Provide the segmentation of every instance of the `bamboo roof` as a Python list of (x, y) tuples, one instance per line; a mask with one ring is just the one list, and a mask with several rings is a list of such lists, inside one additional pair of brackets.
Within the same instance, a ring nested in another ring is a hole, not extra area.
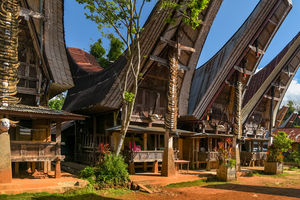
[[(191, 69), (184, 74), (183, 72), (180, 77), (180, 86), (179, 111), (184, 113), (187, 108), (190, 84), (196, 66), (204, 43), (211, 25), (222, 2), (222, 0), (211, 0), (208, 7), (199, 15), (203, 22), (195, 31), (190, 27), (181, 23), (182, 19), (175, 10), (161, 10), (157, 4), (150, 15), (144, 26), (144, 30), (141, 36), (142, 62), (141, 72), (145, 75), (154, 62), (150, 58), (150, 56), (157, 56), (165, 59), (168, 47), (165, 43), (161, 41), (161, 37), (171, 40), (179, 29), (182, 33), (179, 41), (181, 44), (195, 48), (197, 52), (191, 53), (183, 53), (180, 58), (179, 63), (187, 66)], [(103, 112), (109, 110), (119, 109), (121, 105), (121, 98), (120, 83), (123, 83), (127, 66), (127, 62), (125, 56), (121, 56), (116, 62), (102, 71), (97, 73), (94, 73), (85, 77), (82, 77), (77, 80), (79, 84), (75, 84), (75, 87), (69, 90), (65, 103), (63, 108), (68, 111), (77, 112), (85, 111), (86, 112)], [(170, 12), (178, 19), (176, 24), (168, 24), (164, 21), (168, 18)], [(129, 81), (129, 88), (133, 81)], [(132, 80), (131, 76), (128, 80)]]
[(261, 70), (254, 75), (251, 81), (245, 94), (244, 101), (244, 105), (242, 109), (242, 118), (244, 123), (251, 114), (256, 110), (263, 110), (267, 106), (263, 100), (271, 97), (271, 87), (274, 86), (275, 87), (274, 104), (274, 117), (273, 121), (275, 121), (278, 110), (281, 103), (286, 92), (300, 65), (300, 31), (273, 60), (266, 66)]
[[(247, 19), (239, 29), (219, 51), (206, 63), (196, 70), (194, 75), (189, 99), (188, 114), (196, 117), (197, 119), (202, 118), (216, 100), (222, 101), (224, 106), (228, 105), (228, 102), (232, 101), (230, 98), (231, 86), (225, 82), (233, 84), (234, 80), (233, 76), (236, 66), (248, 71), (247, 75), (243, 80), (243, 85), (248, 85), (249, 81), (254, 73), (266, 49), (283, 21), (292, 7), (291, 0), (273, 0), (263, 1), (263, 0), (258, 3), (256, 7)], [(228, 108), (227, 110), (232, 110), (232, 108)]]

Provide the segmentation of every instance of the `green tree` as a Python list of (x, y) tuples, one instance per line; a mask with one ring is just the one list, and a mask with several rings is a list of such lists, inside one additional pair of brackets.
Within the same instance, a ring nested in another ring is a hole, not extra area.
[(48, 104), (51, 109), (56, 110), (61, 110), (65, 100), (65, 94), (63, 93), (60, 94), (54, 97), (51, 100), (50, 99)]
[(100, 39), (99, 39), (94, 43), (90, 45), (90, 54), (94, 56), (100, 65), (100, 66), (104, 68), (109, 66), (111, 64), (116, 60), (117, 60), (120, 55), (122, 55), (122, 54), (124, 50), (124, 44), (120, 39), (116, 37), (112, 34), (110, 34), (109, 33), (108, 38), (110, 41), (110, 47), (109, 51), (106, 56), (106, 51), (104, 47), (103, 46), (101, 37)]
[[(127, 50), (126, 49), (127, 62), (124, 82), (120, 83), (122, 99), (121, 126), (120, 135), (121, 135), (117, 149), (116, 154), (119, 154), (125, 138), (129, 125), (134, 106), (136, 96), (138, 89), (138, 83), (141, 76), (140, 69), (141, 71), (141, 54), (140, 37), (143, 30), (141, 26), (140, 20), (143, 9), (146, 3), (152, 0), (76, 0), (78, 3), (83, 4), (88, 11), (85, 14), (87, 18), (95, 22), (99, 29), (103, 34), (103, 28), (108, 28), (114, 32), (126, 46)], [(179, 1), (182, 2), (178, 4), (168, 0), (160, 0), (159, 2), (162, 8), (174, 8), (181, 13), (185, 22), (191, 25), (194, 29), (200, 24), (199, 15), (203, 9), (207, 6), (209, 0), (195, 0)], [(129, 84), (129, 79), (132, 80), (133, 84)]]

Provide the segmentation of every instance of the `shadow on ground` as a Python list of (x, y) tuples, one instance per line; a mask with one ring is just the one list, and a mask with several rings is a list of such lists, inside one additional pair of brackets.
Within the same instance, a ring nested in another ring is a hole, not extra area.
[(283, 196), (290, 197), (294, 197), (299, 198), (300, 196), (300, 189), (292, 188), (284, 188), (276, 187), (258, 186), (248, 185), (230, 184), (224, 184), (220, 185), (211, 185), (203, 186), (207, 188), (219, 189), (237, 191), (244, 192), (248, 192), (265, 194)]
[(33, 197), (32, 200), (64, 200), (119, 200), (115, 198), (111, 198), (100, 196), (101, 195), (91, 194), (83, 194), (81, 195), (77, 195), (66, 197), (54, 195), (41, 196), (37, 197)]

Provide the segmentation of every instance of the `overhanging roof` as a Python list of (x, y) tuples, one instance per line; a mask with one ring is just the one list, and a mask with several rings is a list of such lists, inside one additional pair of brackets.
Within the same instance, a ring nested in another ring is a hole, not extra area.
[[(255, 47), (265, 53), (265, 51), (274, 35), (287, 15), (290, 10), (292, 5), (290, 0), (271, 0), (265, 1), (261, 0), (251, 14), (244, 23), (228, 42), (223, 46), (221, 50), (206, 63), (196, 70), (193, 79), (190, 95), (188, 111), (188, 114), (194, 116), (198, 119), (202, 117), (208, 109), (218, 97), (225, 86), (227, 80), (231, 79), (236, 66), (241, 67), (243, 58), (247, 61), (244, 67), (247, 71), (254, 73), (263, 55), (263, 53), (260, 53), (258, 59), (256, 56)], [(243, 83), (247, 85), (253, 74), (249, 74), (245, 79)]]
[[(154, 61), (150, 60), (150, 56), (163, 56), (168, 47), (165, 43), (160, 40), (161, 37), (171, 40), (174, 36), (178, 28), (182, 28), (183, 32), (180, 43), (195, 48), (197, 52), (191, 53), (183, 53), (178, 62), (191, 68), (184, 76), (181, 86), (179, 102), (179, 114), (181, 111), (185, 114), (187, 108), (188, 96), (191, 80), (196, 66), (205, 40), (211, 25), (222, 2), (222, 0), (211, 0), (208, 7), (199, 15), (203, 22), (195, 31), (189, 26), (181, 24), (181, 17), (173, 10), (161, 10), (159, 4), (156, 5), (144, 26), (144, 30), (141, 36), (142, 62), (141, 72), (145, 75)], [(114, 64), (100, 72), (78, 79), (79, 84), (69, 90), (63, 109), (73, 112), (74, 111), (78, 112), (90, 110), (100, 112), (110, 110), (119, 109), (121, 102), (121, 93), (119, 85), (122, 83), (125, 77), (127, 62), (125, 57), (121, 56)], [(169, 17), (170, 12), (178, 19), (176, 24), (168, 24), (164, 21)], [(129, 88), (132, 83), (132, 81), (129, 81)], [(129, 76), (129, 80), (133, 79)]]

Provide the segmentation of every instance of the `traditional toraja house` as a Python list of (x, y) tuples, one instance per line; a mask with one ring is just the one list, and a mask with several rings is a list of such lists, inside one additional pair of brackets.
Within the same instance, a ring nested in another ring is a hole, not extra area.
[[(188, 100), (188, 92), (190, 87), (193, 74), (205, 40), (214, 18), (222, 2), (221, 0), (211, 0), (207, 8), (200, 15), (200, 19), (203, 21), (195, 31), (190, 26), (186, 25), (182, 22), (182, 16), (173, 10), (160, 10), (159, 5), (154, 8), (146, 23), (141, 37), (142, 61), (142, 71), (143, 76), (141, 80), (133, 114), (124, 147), (124, 150), (139, 150), (130, 159), (131, 162), (140, 163), (157, 161), (161, 161), (163, 154), (165, 129), (164, 128), (165, 119), (164, 119), (167, 109), (167, 95), (169, 78), (168, 55), (171, 51), (176, 40), (181, 44), (191, 48), (194, 52), (182, 51), (179, 58), (179, 62), (181, 69), (190, 69), (186, 71), (180, 70), (178, 76), (178, 91), (180, 94), (179, 105)], [(77, 123), (76, 142), (77, 161), (90, 163), (95, 160), (95, 152), (100, 143), (110, 143), (112, 150), (115, 150), (119, 135), (119, 112), (121, 105), (121, 92), (119, 89), (119, 85), (124, 78), (124, 74), (127, 66), (125, 57), (121, 56), (114, 64), (100, 72), (82, 76), (73, 75), (74, 77), (75, 87), (69, 90), (64, 107), (65, 110), (78, 113), (89, 114), (91, 117), (83, 123)], [(169, 17), (170, 12), (176, 16), (177, 22), (174, 24), (168, 24), (164, 21)], [(184, 132), (181, 129), (176, 132)], [(147, 168), (146, 163), (143, 167)]]
[[(215, 55), (205, 64), (195, 71), (188, 101), (188, 103), (180, 103), (181, 127), (198, 133), (193, 135), (187, 136), (183, 143), (184, 153), (183, 158), (192, 161), (192, 166), (197, 168), (202, 163), (207, 163), (207, 168), (210, 168), (212, 163), (216, 162), (218, 143), (224, 141), (226, 146), (225, 138), (233, 137), (234, 146), (237, 146), (242, 136), (242, 98), (249, 83), (250, 79), (254, 73), (263, 55), (271, 40), (285, 18), (292, 6), (290, 1), (276, 1), (260, 1), (252, 13), (240, 28), (227, 43), (223, 46), (219, 52)], [(239, 163), (239, 148), (235, 149), (236, 154), (237, 164)]]
[[(63, 111), (55, 111), (47, 108), (49, 98), (74, 86), (67, 58), (64, 39), (63, 16), (63, 1), (59, 0), (46, 1), (42, 0), (10, 0), (6, 1), (1, 1), (1, 24), (6, 26), (1, 26), (1, 44), (6, 48), (1, 48), (1, 83), (9, 88), (1, 88), (1, 101), (0, 116), (17, 121), (16, 126), (9, 129), (7, 134), (1, 134), (0, 144), (1, 148), (0, 182), (10, 182), (12, 177), (11, 174), (11, 161), (13, 164), (13, 175), (16, 176), (26, 171), (30, 171), (36, 175), (40, 174), (36, 170), (42, 170), (46, 174), (51, 172), (51, 161), (55, 161), (55, 177), (60, 177), (60, 161), (64, 159), (60, 152), (61, 140), (60, 122), (71, 120), (84, 120), (83, 116), (73, 114)], [(51, 141), (50, 134), (51, 124), (56, 124), (56, 137), (55, 141)], [(12, 91), (11, 88), (15, 88), (16, 92)], [(7, 79), (10, 74), (12, 78)], [(16, 66), (14, 70), (12, 66)]]
[(290, 114), (290, 116), (277, 128), (291, 128), (294, 122), (297, 118), (298, 116), (298, 112), (294, 112)]
[(262, 152), (267, 150), (267, 142), (273, 136), (269, 133), (273, 131), (274, 125), (283, 119), (286, 112), (285, 106), (281, 109), (278, 116), (276, 116), (285, 93), (300, 65), (300, 32), (293, 39), (270, 63), (257, 73), (252, 78), (245, 94), (243, 105), (242, 114), (243, 123), (245, 128), (244, 131), (244, 137), (246, 138), (246, 142), (243, 147), (242, 158), (247, 164), (251, 159), (255, 161), (264, 160), (266, 152)]

